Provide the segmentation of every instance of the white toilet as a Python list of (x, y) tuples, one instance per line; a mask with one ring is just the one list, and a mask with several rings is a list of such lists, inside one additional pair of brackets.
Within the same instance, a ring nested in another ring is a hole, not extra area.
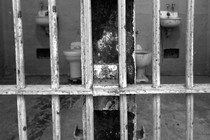
[(152, 52), (147, 51), (143, 50), (141, 46), (138, 44), (137, 44), (136, 57), (136, 70), (137, 68), (136, 75), (136, 83), (144, 82), (148, 83), (146, 82), (149, 82), (149, 79), (146, 77), (145, 72), (146, 67), (151, 63), (152, 59)]
[(72, 42), (70, 46), (70, 49), (69, 49), (65, 51), (63, 51), (63, 55), (64, 54), (67, 61), (69, 61), (70, 67), (70, 80), (74, 81), (81, 80), (81, 43), (79, 42)]

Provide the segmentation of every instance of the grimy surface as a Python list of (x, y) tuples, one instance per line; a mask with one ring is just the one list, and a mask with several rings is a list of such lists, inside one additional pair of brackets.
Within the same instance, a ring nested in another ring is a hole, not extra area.
[[(185, 140), (186, 120), (186, 112), (185, 95), (161, 95), (161, 132), (162, 140)], [(30, 140), (51, 140), (52, 138), (51, 114), (50, 97), (48, 96), (26, 96), (27, 117), (28, 129), (28, 133)], [(63, 140), (75, 139), (73, 133), (77, 124), (81, 130), (82, 126), (82, 113), (83, 97), (79, 96), (66, 97), (62, 96), (61, 99), (61, 132)], [(16, 100), (16, 96), (1, 96), (0, 101), (1, 110), (0, 111), (0, 121), (1, 119), (0, 128), (0, 139), (5, 140), (18, 140), (17, 112)], [(195, 95), (194, 124), (194, 140), (208, 140), (210, 136), (210, 94), (201, 94)], [(144, 127), (145, 137), (147, 140), (151, 140), (153, 135), (152, 104), (152, 95), (137, 95), (136, 98), (136, 102), (138, 106), (137, 111), (137, 130), (141, 129), (142, 125)], [(42, 76), (34, 76), (30, 77), (26, 77), (27, 84), (50, 84), (50, 77)], [(162, 78), (164, 83), (184, 83), (184, 76), (165, 76), (160, 78)], [(206, 76), (196, 76), (194, 81), (201, 83), (210, 83), (210, 77)], [(15, 80), (10, 78), (0, 78), (0, 84), (15, 84)], [(68, 84), (68, 76), (61, 76), (61, 84)]]

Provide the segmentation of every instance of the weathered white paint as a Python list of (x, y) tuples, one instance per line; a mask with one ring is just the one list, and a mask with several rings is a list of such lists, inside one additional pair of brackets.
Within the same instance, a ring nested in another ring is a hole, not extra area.
[[(58, 52), (58, 40), (57, 17), (56, 0), (48, 0), (49, 19), (49, 23), (50, 39), (50, 49), (51, 67), (51, 88), (54, 90), (59, 88), (59, 75)], [(60, 117), (60, 105), (59, 96), (55, 95), (52, 95), (52, 114), (53, 132), (53, 140), (61, 140), (61, 134)]]
[[(118, 0), (118, 35), (119, 55), (119, 84), (121, 88), (125, 88), (127, 86), (127, 82), (126, 65), (126, 0)], [(128, 126), (127, 109), (127, 96), (125, 95), (120, 95), (120, 139), (123, 140), (128, 140), (128, 129), (127, 124)]]
[[(82, 71), (85, 73), (83, 73), (84, 79), (84, 85), (86, 89), (88, 89), (92, 88), (93, 84), (93, 65), (92, 46), (92, 27), (91, 8), (91, 0), (83, 0), (82, 2), (81, 0), (82, 10), (81, 8), (82, 18), (81, 22), (82, 40), (82, 46), (83, 44), (82, 52), (82, 63), (84, 66)], [(83, 124), (85, 124), (86, 125), (82, 127), (86, 129), (85, 130), (83, 133), (86, 140), (94, 140), (94, 120), (93, 109), (94, 111), (93, 102), (93, 96), (91, 95), (85, 97), (85, 111), (85, 115), (83, 115)]]
[(56, 4), (56, 0), (48, 0), (49, 19), (49, 26), (50, 42), (50, 50), (51, 66), (51, 85), (53, 89), (59, 88), (59, 72), (58, 57), (59, 59), (58, 52), (58, 40), (57, 17)]
[(60, 117), (60, 103), (59, 96), (55, 95), (52, 95), (52, 100), (51, 98), (52, 102), (51, 100), (52, 104), (52, 119), (53, 129), (52, 127), (53, 131), (53, 140), (61, 140), (61, 132)]
[(152, 67), (153, 71), (152, 72), (152, 76), (153, 78), (152, 77), (153, 86), (156, 87), (160, 86), (160, 12), (159, 14), (160, 8), (160, 0), (153, 0), (153, 56)]
[[(193, 71), (194, 67), (193, 66), (194, 44), (194, 14), (195, 4), (195, 0), (188, 0), (187, 3), (187, 22), (186, 39), (186, 68), (185, 72), (186, 80), (186, 88), (189, 89), (193, 88), (194, 84), (193, 77), (194, 79)], [(186, 98), (187, 116), (187, 127), (186, 134), (187, 140), (193, 140), (193, 119), (194, 109), (193, 111), (194, 105), (194, 97), (192, 94), (188, 94)]]
[(92, 47), (92, 27), (91, 10), (91, 1), (89, 0), (84, 0), (84, 22), (83, 24), (85, 28), (85, 33), (83, 33), (83, 34), (85, 38), (85, 45), (84, 47), (85, 51), (85, 56), (83, 60), (86, 60), (84, 61), (85, 69), (84, 67), (85, 73), (85, 87), (87, 88), (91, 88), (93, 84), (93, 64)]
[(120, 95), (120, 140), (128, 140), (128, 123), (127, 108), (127, 95)]
[[(206, 93), (206, 94), (210, 93), (210, 84), (195, 84), (193, 88), (189, 89), (186, 88), (185, 85), (181, 84), (161, 84), (161, 86), (157, 88), (155, 88), (151, 85), (129, 85), (127, 88), (123, 89), (120, 90), (121, 93), (119, 94), (161, 94), (159, 95), (164, 94), (197, 94)], [(122, 93), (123, 92), (125, 93)]]
[(19, 139), (23, 140), (27, 140), (26, 112), (24, 95), (52, 95), (52, 106), (53, 128), (53, 140), (61, 140), (60, 123), (60, 106), (59, 95), (86, 95), (84, 108), (85, 112), (83, 115), (86, 121), (83, 121), (84, 127), (84, 137), (88, 140), (94, 140), (94, 133), (93, 96), (109, 96), (111, 95), (120, 96), (121, 140), (128, 140), (127, 119), (127, 94), (154, 94), (153, 103), (154, 113), (153, 111), (154, 125), (154, 140), (160, 140), (160, 94), (187, 94), (186, 100), (187, 112), (187, 140), (193, 140), (193, 107), (194, 101), (193, 94), (210, 93), (210, 84), (193, 84), (193, 57), (194, 11), (194, 0), (188, 0), (188, 13), (186, 37), (186, 43), (187, 47), (186, 52), (186, 85), (178, 84), (170, 84), (160, 85), (160, 25), (159, 20), (160, 0), (153, 0), (153, 56), (153, 85), (127, 85), (126, 76), (126, 43), (125, 20), (126, 7), (125, 0), (118, 0), (118, 9), (119, 15), (118, 19), (119, 23), (119, 58), (120, 88), (118, 87), (113, 88), (112, 86), (96, 87), (98, 86), (93, 87), (93, 75), (92, 52), (92, 38), (91, 15), (91, 7), (90, 0), (81, 0), (81, 31), (82, 53), (82, 66), (83, 84), (86, 86), (79, 86), (59, 85), (58, 47), (57, 30), (57, 23), (56, 0), (49, 0), (50, 36), (51, 58), (51, 71), (52, 75), (51, 80), (52, 81), (51, 85), (29, 85), (25, 87), (24, 57), (23, 48), (23, 43), (22, 24), (21, 15), (20, 0), (13, 0), (14, 33), (15, 37), (16, 59), (17, 86), (10, 85), (0, 86), (0, 95), (17, 95), (18, 120), (19, 134)]
[[(25, 87), (25, 78), (24, 65), (24, 61), (23, 42), (23, 31), (22, 22), (21, 5), (20, 0), (12, 0), (13, 12), (14, 32), (15, 44), (16, 64), (16, 83), (17, 89), (21, 89)], [(27, 133), (26, 114), (26, 105), (24, 96), (19, 95), (18, 97), (17, 95), (17, 105), (18, 125), (19, 139), (22, 140), (27, 140)]]
[(118, 36), (119, 53), (119, 81), (120, 87), (124, 88), (125, 87), (127, 86), (127, 82), (126, 65), (126, 1), (124, 0), (118, 0), (118, 34), (119, 38)]
[(27, 129), (26, 114), (26, 106), (25, 99), (23, 95), (18, 95), (17, 98), (17, 107), (18, 121), (18, 125), (19, 139), (22, 140), (27, 140)]
[(193, 94), (188, 94), (186, 97), (186, 108), (187, 106), (186, 113), (186, 123), (187, 121), (186, 128), (187, 128), (186, 131), (186, 136), (187, 138), (185, 139), (189, 140), (193, 140), (193, 131), (194, 115), (194, 98)]
[[(112, 87), (104, 89), (105, 88), (99, 88), (87, 89), (80, 85), (61, 85), (60, 88), (55, 90), (51, 89), (50, 85), (27, 85), (26, 88), (22, 89), (17, 89), (15, 85), (1, 85), (0, 88), (0, 95), (84, 95), (105, 96), (118, 96), (121, 94), (126, 94), (128, 95), (133, 94), (140, 95), (147, 94), (145, 95), (152, 94), (202, 94), (209, 94), (210, 92), (210, 84), (194, 84), (194, 88), (188, 89), (182, 84), (162, 84), (159, 88), (155, 88), (150, 84), (147, 85), (129, 85), (125, 88), (121, 89), (117, 88), (112, 88)], [(98, 91), (102, 91), (104, 92), (96, 93)]]
[(157, 94), (153, 96), (153, 140), (160, 140), (161, 138), (161, 124), (160, 121), (161, 123), (161, 118), (160, 109), (161, 111), (160, 106), (160, 95), (157, 95)]
[(186, 67), (185, 71), (186, 81), (186, 87), (188, 88), (192, 88), (193, 86), (193, 57), (194, 53), (192, 52), (194, 52), (193, 48), (194, 50), (194, 0), (188, 0), (187, 3), (188, 1), (187, 12), (187, 22), (186, 39)]
[(93, 96), (91, 95), (87, 96), (86, 97), (86, 140), (94, 140), (94, 113), (93, 100)]
[(84, 17), (85, 19), (84, 14), (84, 0), (80, 0), (80, 22), (81, 38), (81, 66), (82, 78), (81, 76), (82, 80), (82, 85), (84, 85), (85, 81), (85, 45), (86, 47), (85, 42), (86, 44), (85, 39), (85, 26)]
[[(152, 69), (153, 67), (152, 76), (153, 76), (152, 83), (154, 88), (158, 88), (160, 85), (160, 12), (159, 14), (160, 8), (160, 0), (153, 0), (153, 56)], [(160, 140), (161, 138), (161, 134), (160, 129), (161, 131), (160, 120), (160, 95), (157, 95), (157, 94), (153, 96), (153, 140)]]

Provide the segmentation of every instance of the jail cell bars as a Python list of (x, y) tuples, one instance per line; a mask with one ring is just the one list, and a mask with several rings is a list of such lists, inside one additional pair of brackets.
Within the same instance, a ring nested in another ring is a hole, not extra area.
[(24, 58), (24, 54), (23, 49), (24, 45), (23, 36), (21, 8), (21, 0), (13, 0), (14, 38), (15, 36), (16, 67), (17, 86), (7, 85), (0, 85), (0, 95), (17, 95), (18, 122), (19, 136), (19, 140), (27, 140), (26, 108), (24, 95), (52, 95), (52, 106), (53, 140), (61, 140), (60, 111), (60, 106), (59, 95), (86, 95), (85, 104), (83, 111), (83, 118), (84, 138), (87, 140), (94, 140), (93, 96), (120, 96), (120, 126), (121, 140), (128, 140), (127, 119), (127, 95), (134, 94), (138, 95), (141, 94), (153, 94), (153, 117), (154, 121), (153, 130), (153, 140), (161, 140), (161, 129), (160, 125), (161, 117), (160, 106), (161, 98), (161, 94), (187, 94), (186, 98), (187, 112), (186, 111), (187, 119), (187, 123), (186, 140), (193, 140), (193, 106), (194, 98), (193, 94), (199, 93), (210, 93), (210, 84), (193, 84), (193, 59), (194, 9), (195, 0), (187, 0), (188, 4), (187, 9), (187, 16), (186, 45), (186, 80), (185, 85), (180, 84), (170, 85), (160, 83), (160, 20), (159, 16), (160, 6), (160, 0), (153, 0), (153, 75), (152, 85), (127, 85), (126, 76), (126, 34), (125, 30), (126, 14), (126, 0), (118, 0), (118, 14), (119, 52), (119, 84), (120, 86), (117, 92), (111, 88), (106, 89), (106, 92), (96, 93), (93, 84), (92, 38), (91, 15), (91, 0), (80, 0), (81, 6), (81, 21), (82, 67), (82, 85), (77, 86), (67, 85), (59, 85), (59, 75), (58, 52), (58, 42), (57, 19), (56, 0), (48, 0), (49, 14), (50, 43), (51, 55), (51, 85), (32, 85), (34, 86), (25, 85)]

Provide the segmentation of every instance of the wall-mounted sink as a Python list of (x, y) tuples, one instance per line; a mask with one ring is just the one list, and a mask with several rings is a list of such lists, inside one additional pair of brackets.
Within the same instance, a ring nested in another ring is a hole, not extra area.
[(160, 11), (160, 25), (163, 27), (174, 27), (178, 26), (181, 22), (181, 18), (178, 16), (178, 12), (166, 11)]
[(49, 19), (48, 14), (48, 10), (43, 10), (38, 12), (38, 16), (36, 17), (36, 21), (37, 25), (44, 26), (49, 26)]

